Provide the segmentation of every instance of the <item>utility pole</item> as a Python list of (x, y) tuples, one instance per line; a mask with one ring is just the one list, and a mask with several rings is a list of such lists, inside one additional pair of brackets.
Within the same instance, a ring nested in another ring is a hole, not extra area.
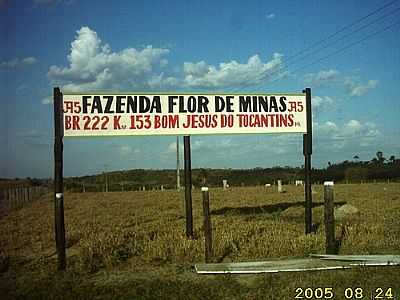
[(104, 165), (104, 176), (105, 188), (105, 192), (108, 192), (108, 181), (107, 168), (106, 170), (107, 166), (108, 165)]

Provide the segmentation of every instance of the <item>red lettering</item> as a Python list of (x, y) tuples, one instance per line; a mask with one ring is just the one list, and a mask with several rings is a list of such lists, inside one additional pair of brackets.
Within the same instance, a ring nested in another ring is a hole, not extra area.
[(81, 109), (80, 102), (78, 101), (73, 103), (74, 107), (74, 113), (80, 113), (81, 111)]
[(159, 129), (161, 126), (160, 116), (156, 115), (154, 117), (154, 127), (155, 129)]
[(92, 130), (99, 130), (99, 129), (98, 125), (100, 121), (100, 117), (98, 116), (94, 116), (93, 119), (94, 121), (92, 125)]
[(102, 122), (101, 129), (104, 130), (108, 129), (107, 128), (107, 126), (109, 122), (109, 118), (108, 116), (104, 116), (101, 118)]
[(296, 111), (301, 112), (303, 111), (303, 103), (300, 101), (297, 102), (298, 110)]
[(84, 125), (84, 130), (90, 130), (89, 124), (90, 122), (90, 117), (85, 115), (84, 117), (83, 115), (83, 121), (85, 122)]
[(64, 105), (63, 110), (64, 113), (73, 113), (73, 102), (71, 101), (64, 101)]
[(72, 119), (72, 129), (75, 130), (80, 130), (79, 120), (79, 116), (73, 116)]
[(292, 101), (289, 102), (289, 107), (288, 111), (290, 112), (295, 111), (295, 112), (297, 111), (296, 102)]
[(71, 129), (71, 116), (65, 116), (64, 121), (64, 129), (67, 130)]
[(119, 129), (117, 130), (121, 129), (120, 120), (121, 116), (114, 116), (113, 121), (113, 125), (114, 129)]
[(293, 114), (289, 114), (288, 117), (288, 126), (291, 127), (294, 125), (294, 118)]
[(144, 118), (144, 127), (145, 129), (149, 129), (151, 127), (150, 116), (151, 115), (145, 115)]

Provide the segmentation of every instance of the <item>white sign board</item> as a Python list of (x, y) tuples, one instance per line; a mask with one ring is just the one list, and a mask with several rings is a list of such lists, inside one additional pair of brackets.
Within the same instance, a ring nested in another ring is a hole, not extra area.
[(176, 135), (262, 133), (306, 133), (306, 98), (304, 94), (176, 94), (63, 94), (63, 114), (64, 136), (96, 136), (127, 135)]

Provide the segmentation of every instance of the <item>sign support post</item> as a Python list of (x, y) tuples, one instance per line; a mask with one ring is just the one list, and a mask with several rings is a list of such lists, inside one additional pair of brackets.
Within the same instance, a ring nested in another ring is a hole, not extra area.
[(184, 169), (185, 177), (185, 199), (186, 221), (186, 234), (188, 238), (193, 238), (193, 225), (192, 202), (192, 185), (191, 162), (191, 157), (190, 140), (190, 136), (184, 136), (184, 165), (185, 171)]
[(179, 147), (179, 136), (177, 136), (176, 141), (176, 146), (177, 158), (176, 175), (176, 187), (179, 192), (180, 190), (180, 164)]
[(306, 109), (307, 129), (307, 133), (303, 135), (303, 152), (305, 159), (305, 163), (304, 167), (305, 171), (305, 233), (309, 235), (312, 231), (312, 200), (311, 177), (311, 166), (312, 144), (312, 121), (311, 98), (311, 88), (307, 88), (302, 92), (306, 94)]
[(66, 270), (65, 230), (64, 219), (63, 182), (63, 123), (62, 119), (63, 101), (63, 96), (58, 87), (54, 88), (54, 138), (54, 181), (55, 203), (55, 231), (56, 247), (58, 259), (58, 270)]

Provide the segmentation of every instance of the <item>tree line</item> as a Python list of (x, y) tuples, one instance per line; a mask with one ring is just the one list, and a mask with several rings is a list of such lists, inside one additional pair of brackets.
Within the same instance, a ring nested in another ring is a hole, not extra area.
[[(159, 189), (162, 185), (164, 189), (176, 189), (176, 169), (151, 170), (147, 169), (132, 169), (134, 170), (114, 171), (90, 176), (74, 177), (65, 178), (64, 180), (67, 190), (78, 191), (120, 191), (136, 190), (145, 188), (146, 190)], [(356, 154), (352, 160), (347, 160), (337, 163), (328, 163), (327, 167), (323, 168), (312, 168), (312, 183), (322, 183), (323, 181), (332, 180), (338, 183), (354, 183), (391, 180), (392, 181), (400, 181), (400, 159), (396, 159), (392, 154), (388, 160), (384, 157), (382, 152), (378, 151), (375, 157), (367, 161), (361, 161)], [(296, 181), (304, 179), (304, 169), (301, 167), (281, 167), (263, 168), (259, 167), (250, 169), (224, 169), (198, 168), (192, 170), (192, 183), (196, 188), (205, 185), (212, 187), (222, 186), (222, 179), (228, 180), (229, 186), (247, 186), (264, 185), (268, 183), (273, 184), (278, 180), (282, 180), (283, 184), (290, 184)], [(181, 177), (180, 181), (183, 186), (184, 183), (184, 172), (180, 172)]]

